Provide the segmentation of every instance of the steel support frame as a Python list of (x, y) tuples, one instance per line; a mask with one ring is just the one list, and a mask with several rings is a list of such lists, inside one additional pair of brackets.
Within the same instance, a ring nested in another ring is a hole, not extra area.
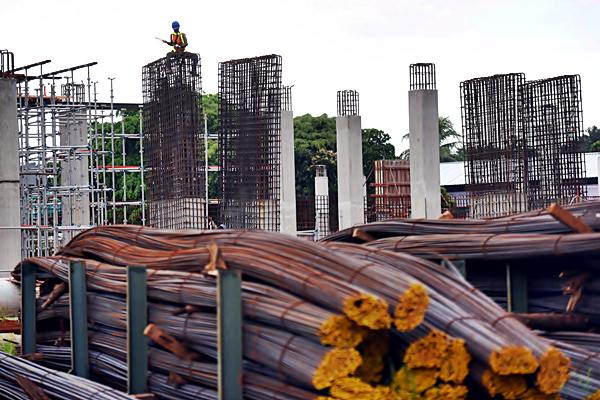
[(229, 270), (218, 270), (217, 308), (218, 328), (218, 364), (219, 378), (218, 382), (219, 400), (243, 400), (242, 374), (243, 372), (242, 316), (241, 281), (240, 272)]
[(127, 386), (129, 395), (148, 393), (148, 340), (144, 333), (147, 323), (147, 272), (145, 267), (133, 266), (127, 266), (127, 292), (126, 296), (127, 312)]
[(71, 261), (69, 265), (69, 302), (70, 324), (71, 352), (71, 362), (73, 374), (83, 378), (89, 378), (89, 354), (88, 331), (87, 304), (86, 273), (85, 264), (80, 261)]

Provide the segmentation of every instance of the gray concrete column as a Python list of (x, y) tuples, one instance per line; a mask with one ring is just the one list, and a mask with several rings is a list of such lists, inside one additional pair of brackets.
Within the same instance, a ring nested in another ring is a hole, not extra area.
[(411, 218), (437, 219), (441, 213), (439, 143), (438, 95), (436, 90), (410, 90), (409, 95), (409, 134), (410, 158)]
[(20, 195), (19, 172), (18, 142), (16, 83), (14, 79), (8, 79), (0, 78), (0, 277), (6, 276), (21, 259), (21, 230), (16, 228), (20, 227)]
[(338, 195), (339, 230), (344, 229), (364, 222), (363, 173), (361, 116), (338, 116), (336, 120)]
[(315, 186), (315, 240), (318, 240), (330, 233), (329, 220), (329, 188), (326, 165), (316, 165)]
[[(91, 224), (90, 209), (90, 193), (86, 190), (73, 190), (70, 195), (61, 197), (62, 209), (62, 225), (67, 226), (88, 226)], [(71, 187), (89, 187), (90, 183), (89, 170), (89, 157), (80, 150), (74, 148), (69, 156), (61, 164), (62, 169), (61, 176), (61, 185)], [(70, 113), (61, 118), (60, 130), (61, 138), (61, 146), (76, 146), (80, 147), (88, 145), (87, 126), (87, 117), (85, 112)], [(78, 232), (68, 232), (64, 235), (67, 240)]]
[(280, 215), (280, 231), (288, 234), (296, 235), (297, 228), (296, 219), (296, 196), (295, 173), (294, 136), (293, 115), (292, 111), (283, 110), (281, 113), (281, 189)]

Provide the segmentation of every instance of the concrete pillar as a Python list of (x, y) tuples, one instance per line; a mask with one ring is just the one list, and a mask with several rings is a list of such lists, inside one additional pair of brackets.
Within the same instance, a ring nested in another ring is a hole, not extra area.
[(315, 240), (318, 240), (326, 236), (330, 233), (329, 222), (329, 188), (326, 165), (316, 165), (315, 186)]
[(16, 92), (16, 83), (14, 79), (8, 79), (0, 78), (0, 277), (6, 276), (21, 259), (21, 234), (20, 229), (14, 229), (20, 227), (20, 195), (19, 172), (18, 145), (17, 107)]
[[(70, 195), (61, 197), (62, 207), (62, 225), (67, 226), (88, 226), (91, 224), (90, 209), (90, 193), (86, 190), (73, 190)], [(82, 153), (81, 149), (77, 150), (73, 149), (70, 155), (61, 164), (62, 169), (61, 178), (61, 185), (71, 187), (88, 187), (90, 184), (89, 171), (89, 157)], [(61, 146), (88, 146), (87, 127), (87, 118), (85, 112), (75, 112), (64, 116), (61, 120)], [(67, 231), (64, 238), (67, 240), (78, 232)]]
[(363, 173), (361, 116), (337, 116), (336, 121), (338, 194), (339, 229), (345, 229), (364, 222)]
[(439, 131), (438, 108), (438, 97), (437, 90), (410, 90), (409, 95), (409, 134), (410, 158), (411, 218), (421, 218), (436, 219), (441, 213), (440, 173), (439, 150)]
[(293, 111), (283, 110), (281, 113), (281, 157), (280, 161), (281, 169), (281, 190), (280, 213), (280, 231), (288, 234), (296, 235), (297, 228), (296, 219), (296, 196), (295, 173), (294, 138)]

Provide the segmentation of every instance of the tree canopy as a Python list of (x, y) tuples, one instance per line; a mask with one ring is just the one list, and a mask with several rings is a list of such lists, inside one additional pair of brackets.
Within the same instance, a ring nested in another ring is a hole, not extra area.
[[(464, 152), (462, 146), (462, 136), (455, 130), (454, 126), (449, 117), (439, 117), (439, 138), (440, 146), (439, 153), (441, 162), (464, 161)], [(410, 159), (410, 149), (407, 149), (400, 154), (400, 159)], [(409, 141), (409, 132), (403, 136), (403, 140)]]

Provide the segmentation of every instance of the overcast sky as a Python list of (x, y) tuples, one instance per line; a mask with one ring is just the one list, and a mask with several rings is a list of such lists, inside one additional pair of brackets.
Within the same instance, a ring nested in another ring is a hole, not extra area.
[(202, 55), (203, 89), (209, 93), (217, 92), (217, 62), (274, 53), (282, 55), (284, 84), (293, 85), (294, 114), (336, 115), (336, 90), (355, 89), (360, 93), (360, 107), (364, 128), (379, 128), (390, 134), (398, 152), (408, 145), (400, 139), (408, 130), (407, 92), (409, 63), (432, 62), (436, 64), (440, 115), (449, 117), (460, 131), (459, 82), (466, 79), (500, 73), (524, 72), (529, 80), (567, 74), (582, 75), (584, 126), (600, 125), (600, 0), (433, 0), (314, 0), (112, 1), (3, 1), (0, 13), (0, 47), (14, 51), (17, 66), (45, 59), (53, 59), (46, 72), (93, 61), (100, 62), (92, 71), (101, 88), (100, 100), (108, 100), (108, 77), (115, 77), (115, 100), (121, 102), (141, 102), (141, 70), (143, 65), (164, 55), (168, 48), (153, 37), (168, 38), (172, 20), (178, 20), (190, 43), (188, 50)]

